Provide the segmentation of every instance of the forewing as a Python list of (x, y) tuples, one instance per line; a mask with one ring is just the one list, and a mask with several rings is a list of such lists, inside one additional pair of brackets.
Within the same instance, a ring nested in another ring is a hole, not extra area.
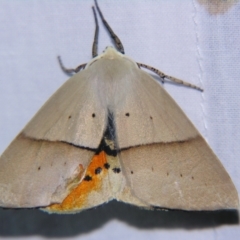
[(237, 192), (229, 176), (218, 159), (204, 140), (176, 103), (156, 81), (147, 74), (139, 70), (136, 74), (136, 79), (128, 79), (133, 82), (131, 86), (132, 94), (128, 94), (125, 103), (121, 107), (116, 109), (116, 128), (120, 159), (124, 174), (127, 180), (127, 184), (131, 190), (133, 195), (150, 205), (162, 208), (193, 210), (212, 210), (228, 208), (237, 208), (239, 203)]
[(82, 180), (84, 173), (101, 141), (105, 127), (106, 115), (106, 109), (99, 105), (96, 92), (97, 87), (92, 84), (91, 74), (86, 69), (74, 76), (65, 83), (46, 103), (1, 156), (0, 161), (0, 205), (4, 207), (32, 207), (47, 206), (52, 203), (60, 203), (78, 183)]

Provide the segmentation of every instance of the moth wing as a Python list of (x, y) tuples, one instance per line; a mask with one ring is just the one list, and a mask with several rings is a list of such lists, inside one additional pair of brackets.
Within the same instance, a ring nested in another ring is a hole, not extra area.
[(84, 175), (84, 173), (101, 141), (106, 123), (106, 111), (100, 104), (96, 94), (97, 88), (91, 81), (91, 74), (87, 69), (70, 78), (45, 104), (1, 156), (0, 161), (0, 205), (4, 207), (32, 207), (47, 206), (52, 203), (59, 203), (65, 198), (74, 186), (80, 182)]
[(163, 88), (151, 77), (146, 73), (141, 70), (136, 70), (131, 79), (127, 80), (132, 82), (128, 87), (128, 94), (124, 103), (118, 106), (115, 113), (116, 129), (120, 160), (123, 172), (126, 178), (126, 184), (133, 194), (147, 205), (163, 208), (191, 210), (209, 210), (238, 208), (239, 204), (238, 195), (236, 190), (228, 174), (216, 156), (194, 126), (175, 102)]

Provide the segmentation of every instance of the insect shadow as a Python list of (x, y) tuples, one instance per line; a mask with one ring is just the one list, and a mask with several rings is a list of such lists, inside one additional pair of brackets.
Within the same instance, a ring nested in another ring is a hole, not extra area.
[(115, 201), (113, 201), (93, 209), (84, 211), (79, 214), (71, 215), (60, 215), (50, 214), (50, 215), (36, 209), (25, 210), (23, 209), (20, 210), (0, 209), (0, 236), (12, 237), (16, 237), (38, 235), (48, 237), (65, 237), (78, 236), (92, 232), (102, 227), (111, 221), (126, 223), (132, 227), (140, 230), (149, 229), (190, 229), (188, 230), (199, 229), (216, 228), (226, 224), (230, 225), (237, 224), (239, 220), (237, 211), (216, 211), (206, 212), (202, 211), (198, 212), (176, 211), (172, 210), (168, 211), (163, 210), (155, 211), (143, 210), (136, 207)]

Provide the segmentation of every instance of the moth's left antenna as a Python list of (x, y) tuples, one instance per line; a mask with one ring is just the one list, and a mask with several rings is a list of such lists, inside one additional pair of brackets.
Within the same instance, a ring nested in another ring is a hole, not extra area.
[(96, 28), (95, 26), (94, 42), (93, 40), (92, 51), (92, 56), (93, 58), (97, 56), (98, 55), (97, 51), (98, 47), (98, 41), (99, 29), (98, 20), (96, 14), (96, 12), (94, 6), (92, 8), (94, 16), (95, 24)]

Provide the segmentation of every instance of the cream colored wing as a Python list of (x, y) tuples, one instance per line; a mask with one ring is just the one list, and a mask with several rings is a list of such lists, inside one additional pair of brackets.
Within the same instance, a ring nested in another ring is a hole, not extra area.
[(33, 138), (42, 139), (52, 141), (60, 141), (67, 142), (71, 144), (83, 147), (96, 149), (100, 142), (105, 128), (107, 115), (107, 110), (106, 105), (104, 105), (99, 100), (98, 80), (95, 76), (91, 69), (87, 69), (78, 73), (71, 78), (51, 97), (30, 122), (23, 131), (26, 136)]
[(144, 72), (140, 70), (136, 70), (135, 77), (132, 81), (131, 90), (132, 94), (128, 94), (124, 103), (117, 107), (115, 113), (116, 129), (120, 160), (123, 172), (127, 180), (127, 185), (132, 192), (132, 194), (148, 205), (164, 208), (191, 210), (210, 210), (238, 208), (239, 205), (237, 192), (229, 176), (218, 159), (212, 151), (205, 141), (172, 98), (166, 92), (154, 79)]
[(0, 206), (7, 207), (34, 207), (47, 206), (52, 203), (60, 203), (69, 193), (84, 177), (84, 173), (101, 141), (106, 124), (107, 111), (100, 104), (97, 98), (96, 89), (89, 78), (89, 70), (84, 70), (71, 78), (52, 96), (23, 130), (2, 155), (0, 159)]

